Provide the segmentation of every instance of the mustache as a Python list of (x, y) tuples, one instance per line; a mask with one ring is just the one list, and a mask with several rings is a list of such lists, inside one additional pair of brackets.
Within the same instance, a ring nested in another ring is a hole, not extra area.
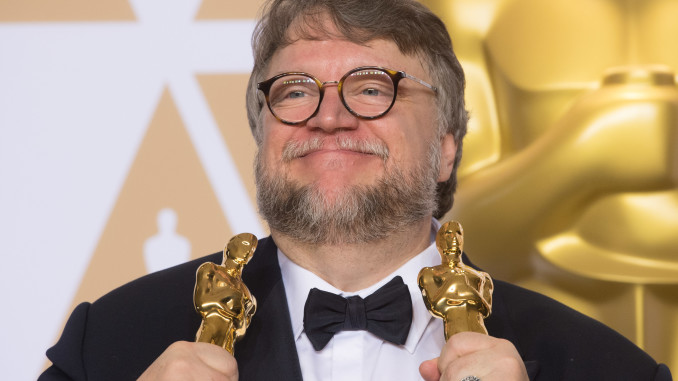
[(377, 140), (358, 139), (347, 137), (342, 137), (338, 136), (333, 138), (321, 137), (316, 137), (306, 141), (301, 142), (297, 141), (288, 141), (283, 148), (282, 157), (283, 161), (290, 161), (296, 158), (305, 156), (311, 153), (322, 149), (328, 140), (333, 142), (338, 149), (347, 150), (362, 153), (376, 155), (385, 161), (389, 156), (389, 151), (387, 145), (381, 141)]

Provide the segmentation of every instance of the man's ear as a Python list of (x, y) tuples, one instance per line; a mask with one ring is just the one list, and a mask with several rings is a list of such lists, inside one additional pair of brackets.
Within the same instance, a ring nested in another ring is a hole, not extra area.
[(439, 176), (437, 181), (440, 183), (446, 181), (450, 178), (456, 155), (457, 145), (454, 138), (451, 134), (445, 134), (441, 139), (441, 159)]

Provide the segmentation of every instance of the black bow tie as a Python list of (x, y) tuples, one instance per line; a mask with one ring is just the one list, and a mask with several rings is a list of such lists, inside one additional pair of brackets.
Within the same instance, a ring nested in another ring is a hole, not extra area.
[(358, 296), (344, 297), (314, 288), (310, 290), (304, 309), (304, 326), (305, 332), (316, 351), (322, 350), (331, 339), (335, 333), (344, 330), (366, 330), (387, 341), (400, 345), (405, 344), (412, 320), (412, 302), (408, 288), (403, 282), (402, 277), (398, 276), (364, 299)]

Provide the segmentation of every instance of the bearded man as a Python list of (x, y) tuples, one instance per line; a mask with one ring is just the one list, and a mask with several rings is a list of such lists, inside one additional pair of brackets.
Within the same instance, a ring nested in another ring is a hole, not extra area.
[[(464, 76), (443, 23), (421, 4), (410, 0), (272, 0), (266, 7), (253, 37), (255, 63), (247, 93), (248, 117), (258, 149), (255, 165), (259, 208), (272, 234), (261, 240), (253, 258), (243, 271), (243, 279), (259, 304), (245, 337), (235, 345), (235, 357), (218, 346), (191, 342), (200, 323), (191, 301), (195, 270), (205, 258), (138, 279), (92, 304), (77, 306), (58, 344), (47, 352), (54, 365), (43, 374), (42, 380), (72, 379), (213, 380), (437, 380), (670, 379), (670, 373), (622, 336), (552, 300), (497, 280), (495, 284), (493, 315), (485, 321), (489, 335), (465, 332), (444, 340), (443, 322), (429, 315), (417, 287), (418, 270), (441, 263), (434, 239), (440, 223), (436, 220), (451, 208), (467, 115), (464, 105)], [(206, 258), (218, 263), (219, 254)]]

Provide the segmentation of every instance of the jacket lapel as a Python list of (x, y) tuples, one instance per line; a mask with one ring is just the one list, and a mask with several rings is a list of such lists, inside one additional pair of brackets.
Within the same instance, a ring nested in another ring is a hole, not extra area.
[(257, 310), (243, 339), (235, 344), (235, 356), (238, 362), (240, 379), (248, 381), (289, 380), (301, 381), (302, 377), (295, 342), (293, 336), (285, 291), (277, 258), (277, 248), (271, 237), (261, 239), (252, 259), (245, 267), (243, 273), (243, 280), (257, 300)]

